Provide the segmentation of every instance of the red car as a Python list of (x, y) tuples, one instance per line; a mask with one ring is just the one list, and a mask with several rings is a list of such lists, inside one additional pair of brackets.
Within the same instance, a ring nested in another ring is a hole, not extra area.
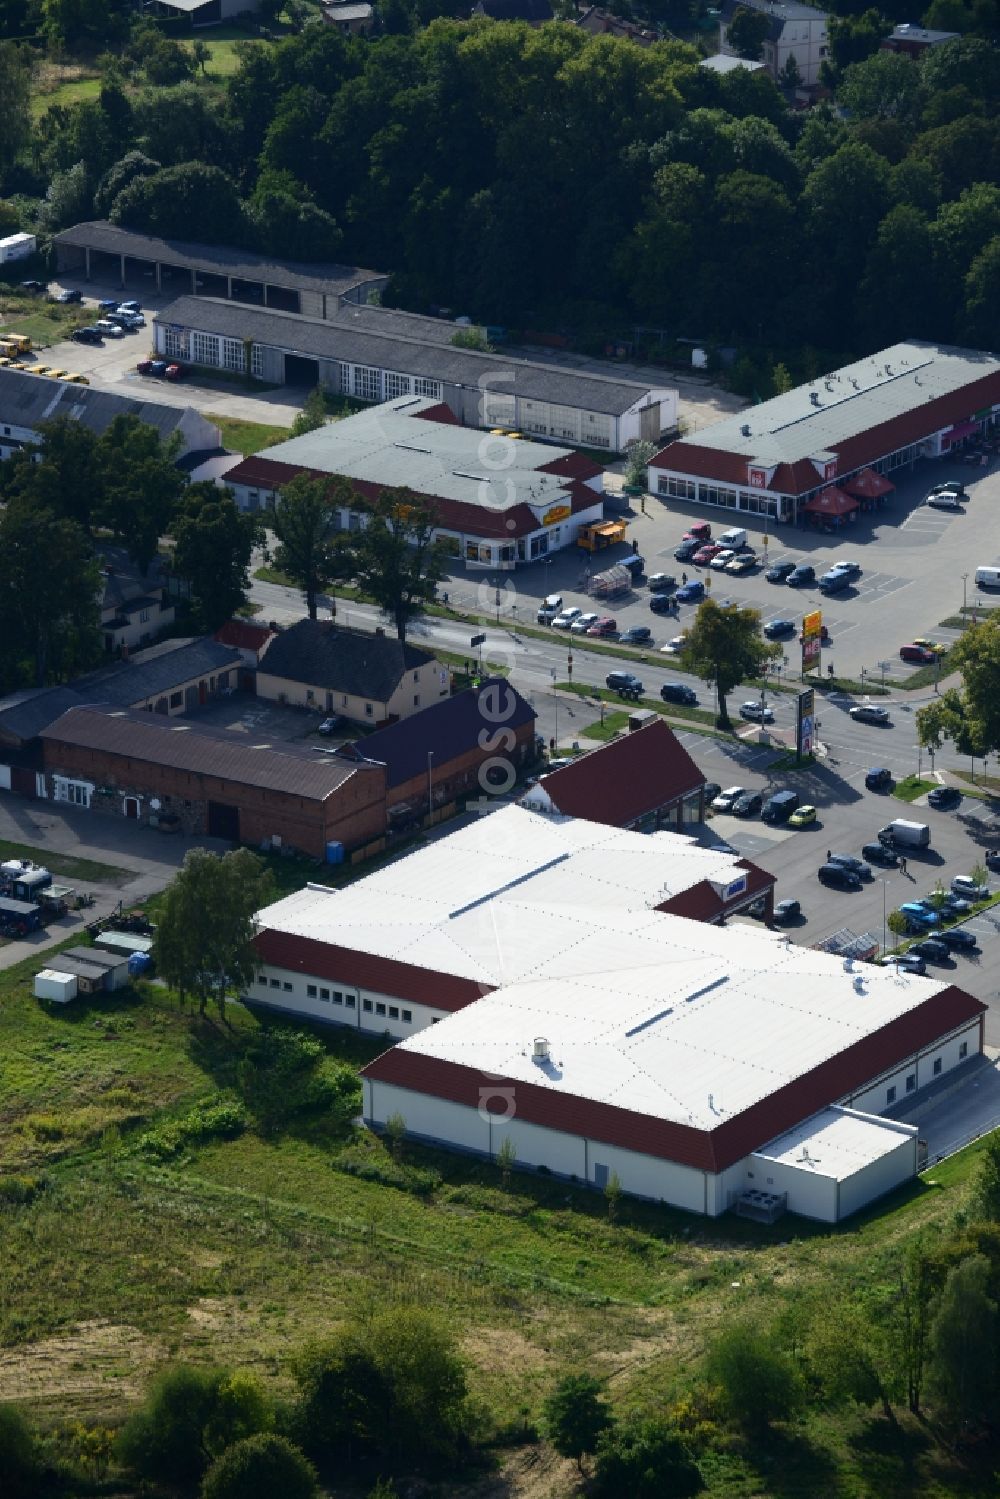
[(152, 371), (152, 360), (148, 358), (142, 360), (137, 363), (136, 368), (137, 372), (144, 375), (149, 375)]
[(615, 619), (608, 616), (599, 619), (587, 629), (587, 635), (593, 637), (609, 636), (617, 633), (617, 624)]
[(693, 556), (691, 560), (696, 565), (707, 565), (723, 548), (714, 543), (708, 543), (700, 548)]
[(900, 647), (899, 656), (904, 661), (925, 664), (931, 664), (937, 659), (936, 654), (928, 648), (914, 644), (908, 644)]
[(184, 373), (183, 367), (176, 363), (170, 363), (167, 367), (164, 373), (167, 380), (175, 381), (181, 379)]

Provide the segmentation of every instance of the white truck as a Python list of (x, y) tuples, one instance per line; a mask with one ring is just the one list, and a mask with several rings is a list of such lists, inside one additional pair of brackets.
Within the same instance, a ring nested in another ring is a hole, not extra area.
[(907, 848), (928, 848), (931, 842), (930, 827), (926, 824), (897, 818), (878, 831), (878, 838), (880, 843)]

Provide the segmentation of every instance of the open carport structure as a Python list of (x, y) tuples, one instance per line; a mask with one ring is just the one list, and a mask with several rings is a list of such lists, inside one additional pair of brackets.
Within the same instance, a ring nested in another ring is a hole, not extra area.
[(194, 244), (133, 232), (102, 220), (79, 224), (54, 236), (58, 273), (131, 291), (173, 295), (184, 293), (304, 314), (321, 319), (332, 318), (343, 301), (359, 303), (385, 287), (388, 279), (383, 273), (335, 264), (276, 263), (252, 252), (233, 247)]

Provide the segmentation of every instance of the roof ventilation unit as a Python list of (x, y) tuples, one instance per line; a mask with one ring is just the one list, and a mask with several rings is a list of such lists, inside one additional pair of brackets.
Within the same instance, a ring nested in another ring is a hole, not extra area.
[(532, 1061), (539, 1066), (544, 1066), (550, 1061), (550, 1042), (544, 1037), (536, 1037), (533, 1042)]
[(811, 390), (809, 394), (812, 405), (818, 407), (820, 404), (820, 400), (819, 393)]
[(748, 423), (741, 426), (741, 435), (748, 438), (751, 434), (751, 429)]

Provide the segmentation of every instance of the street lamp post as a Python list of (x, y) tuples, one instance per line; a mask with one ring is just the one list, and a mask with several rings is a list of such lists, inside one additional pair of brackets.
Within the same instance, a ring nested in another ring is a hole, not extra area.
[(428, 750), (427, 755), (428, 799), (428, 814), (429, 822), (432, 818), (433, 812), (433, 790), (432, 773), (434, 754), (434, 750)]
[(880, 877), (880, 882), (883, 888), (883, 936), (882, 953), (884, 958), (887, 949), (887, 888), (888, 880), (884, 877)]
[(556, 690), (556, 683), (557, 673), (555, 668), (550, 668), (554, 701), (555, 727), (555, 740), (556, 748), (558, 748), (558, 698)]
[(962, 576), (963, 590), (963, 604), (962, 608), (963, 614), (963, 622), (967, 601), (967, 587), (968, 573), (964, 573)]

